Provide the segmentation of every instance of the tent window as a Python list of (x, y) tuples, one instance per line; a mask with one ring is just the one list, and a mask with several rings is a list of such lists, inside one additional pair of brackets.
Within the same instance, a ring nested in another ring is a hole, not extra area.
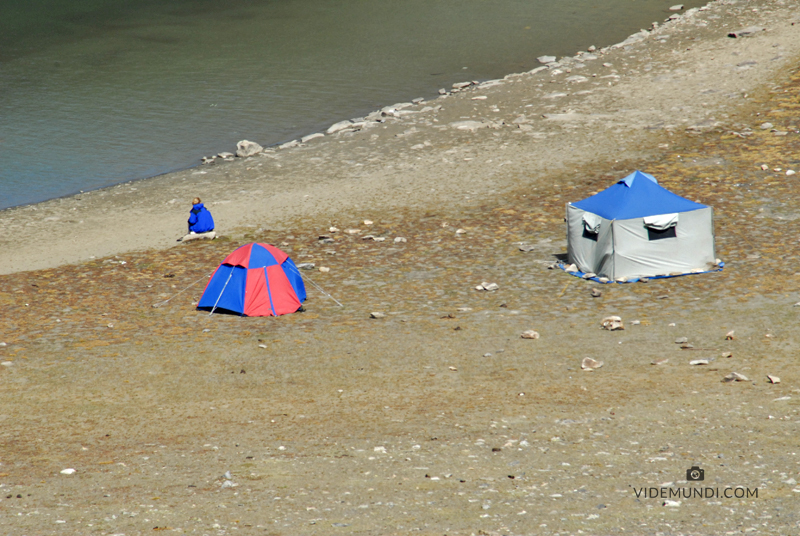
[(585, 228), (584, 227), (582, 235), (583, 237), (593, 241), (597, 242), (598, 238), (598, 234), (590, 231)]
[(657, 230), (652, 228), (647, 227), (648, 235), (648, 240), (652, 241), (676, 237), (676, 227), (674, 225), (666, 229), (661, 230)]

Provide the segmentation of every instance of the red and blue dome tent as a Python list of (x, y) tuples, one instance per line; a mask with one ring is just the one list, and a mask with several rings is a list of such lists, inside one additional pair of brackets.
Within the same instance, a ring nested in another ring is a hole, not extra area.
[(251, 243), (240, 247), (226, 257), (211, 277), (198, 304), (198, 309), (214, 311), (221, 310), (245, 316), (276, 316), (296, 312), (306, 298), (305, 286), (296, 266), (286, 253), (269, 244)]

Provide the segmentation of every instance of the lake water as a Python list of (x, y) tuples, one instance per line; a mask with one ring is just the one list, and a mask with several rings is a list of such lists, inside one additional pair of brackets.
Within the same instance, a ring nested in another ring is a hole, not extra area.
[(666, 19), (670, 3), (662, 0), (193, 0), (29, 0), (25, 2), (0, 0), (0, 208), (26, 204), (198, 165), (202, 156), (235, 149), (235, 142), (245, 138), (269, 146), (323, 129), (338, 120), (358, 116), (395, 102), (436, 95), (438, 89), (463, 80), (485, 80), (534, 68), (537, 55), (570, 55), (593, 44), (599, 47), (617, 42), (652, 22)]

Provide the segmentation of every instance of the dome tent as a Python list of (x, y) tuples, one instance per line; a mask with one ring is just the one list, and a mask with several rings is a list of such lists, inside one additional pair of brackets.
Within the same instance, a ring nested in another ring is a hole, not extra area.
[(713, 208), (681, 197), (661, 187), (653, 176), (639, 171), (635, 172), (608, 188), (579, 202), (567, 204), (568, 262), (574, 264), (580, 272), (621, 282), (646, 277), (663, 277), (716, 270), (713, 216)]
[(214, 311), (221, 310), (246, 316), (276, 316), (296, 312), (306, 298), (305, 286), (297, 268), (286, 253), (275, 247), (267, 244), (251, 243), (240, 247), (227, 256), (212, 275), (198, 304), (198, 309)]

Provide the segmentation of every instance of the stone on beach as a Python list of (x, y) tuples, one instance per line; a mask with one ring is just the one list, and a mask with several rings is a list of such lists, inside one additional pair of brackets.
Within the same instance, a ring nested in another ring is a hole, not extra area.
[(495, 283), (483, 282), (483, 283), (475, 287), (476, 290), (483, 291), (495, 291), (499, 289), (499, 285)]
[(598, 361), (590, 357), (586, 357), (582, 360), (581, 367), (584, 370), (592, 371), (602, 367), (604, 363), (602, 361)]
[(352, 127), (353, 123), (349, 120), (345, 120), (336, 123), (330, 126), (327, 130), (327, 134), (332, 134), (343, 130)]
[(533, 330), (527, 330), (521, 334), (521, 338), (526, 339), (539, 339), (540, 337), (539, 333)]
[(263, 147), (257, 143), (247, 140), (242, 140), (237, 143), (237, 147), (236, 156), (243, 158), (253, 156), (263, 151)]
[(322, 133), (318, 132), (319, 133), (315, 133), (301, 137), (301, 142), (303, 143), (307, 143), (307, 142), (317, 138), (323, 137), (326, 136)]
[(370, 318), (375, 319), (381, 319), (386, 317), (386, 314), (381, 312), (371, 312), (370, 314)]
[(731, 372), (731, 373), (724, 377), (722, 381), (727, 383), (728, 382), (734, 382), (750, 381), (747, 377), (739, 373), (735, 372)]
[(556, 62), (557, 58), (553, 56), (544, 55), (537, 58), (538, 61), (543, 64), (547, 64)]
[(776, 376), (772, 375), (767, 375), (768, 382), (773, 384), (777, 384), (780, 383), (780, 378)]
[(728, 37), (736, 38), (743, 37), (748, 37), (753, 36), (758, 33), (765, 31), (764, 27), (755, 26), (751, 26), (728, 33)]
[(601, 322), (602, 328), (610, 331), (619, 330), (624, 330), (624, 326), (621, 317), (617, 316), (609, 316), (604, 318)]

